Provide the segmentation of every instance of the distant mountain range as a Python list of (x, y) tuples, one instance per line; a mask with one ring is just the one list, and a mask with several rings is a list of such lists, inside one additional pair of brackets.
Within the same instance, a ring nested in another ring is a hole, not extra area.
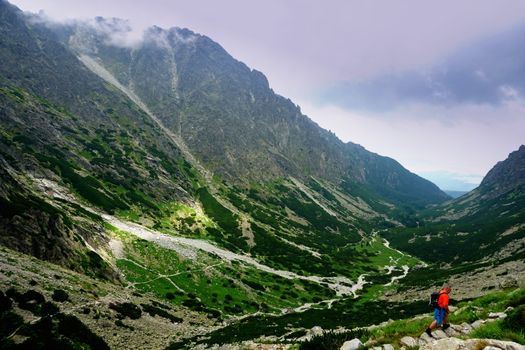
[(445, 193), (451, 197), (455, 199), (460, 197), (467, 193), (468, 193), (468, 191), (464, 191), (450, 190), (444, 190)]

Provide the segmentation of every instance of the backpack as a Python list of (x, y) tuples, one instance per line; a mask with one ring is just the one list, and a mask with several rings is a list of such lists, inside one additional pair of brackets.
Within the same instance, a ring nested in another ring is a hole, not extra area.
[(429, 306), (433, 308), (439, 308), (438, 302), (439, 300), (439, 298), (442, 293), (436, 292), (432, 292), (430, 296)]

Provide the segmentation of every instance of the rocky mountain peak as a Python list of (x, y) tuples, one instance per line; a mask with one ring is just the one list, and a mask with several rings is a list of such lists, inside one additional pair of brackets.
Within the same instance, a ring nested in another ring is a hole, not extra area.
[(487, 174), (480, 185), (480, 189), (484, 194), (490, 191), (492, 196), (496, 196), (507, 192), (525, 184), (525, 145), (521, 145), (519, 149), (509, 154), (508, 158), (506, 160), (498, 162)]

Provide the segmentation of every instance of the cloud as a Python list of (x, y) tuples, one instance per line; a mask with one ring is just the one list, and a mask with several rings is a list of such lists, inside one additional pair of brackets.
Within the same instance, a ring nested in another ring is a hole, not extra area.
[(342, 140), (355, 142), (374, 152), (397, 159), (403, 166), (416, 173), (446, 171), (457, 174), (482, 176), (487, 173), (497, 162), (505, 159), (511, 151), (515, 150), (524, 142), (523, 131), (525, 127), (525, 101), (520, 99), (507, 102), (501, 105), (490, 105), (466, 104), (450, 106), (431, 105), (420, 103), (412, 103), (393, 110), (381, 112), (349, 110), (336, 105), (318, 105), (305, 101), (299, 101), (302, 111), (323, 127), (334, 131)]
[(463, 47), (430, 68), (415, 70), (408, 70), (381, 75), (374, 78), (357, 81), (341, 81), (316, 93), (315, 100), (321, 104), (335, 104), (347, 109), (360, 110), (385, 111), (409, 104), (420, 103), (447, 106), (466, 104), (476, 104), (499, 105), (525, 96), (525, 24), (513, 29)]

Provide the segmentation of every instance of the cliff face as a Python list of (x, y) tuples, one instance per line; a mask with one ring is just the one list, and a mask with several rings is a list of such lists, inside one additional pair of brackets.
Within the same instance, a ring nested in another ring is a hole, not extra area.
[[(111, 32), (97, 30), (95, 26), (77, 25), (59, 31), (69, 47), (79, 55), (85, 55), (95, 60), (106, 69), (127, 89), (136, 94), (159, 119), (188, 145), (189, 150), (209, 169), (230, 183), (246, 185), (254, 181), (264, 182), (291, 176), (302, 179), (312, 176), (339, 185), (345, 181), (364, 187), (387, 200), (419, 205), (440, 202), (449, 198), (433, 184), (409, 172), (393, 160), (374, 154), (355, 144), (344, 144), (333, 134), (321, 128), (302, 113), (292, 101), (274, 93), (265, 76), (233, 58), (218, 44), (208, 38), (185, 29), (173, 28), (166, 30), (157, 27), (149, 28), (141, 42), (130, 47), (117, 46), (111, 39)], [(115, 27), (114, 21), (98, 19), (97, 26)]]

